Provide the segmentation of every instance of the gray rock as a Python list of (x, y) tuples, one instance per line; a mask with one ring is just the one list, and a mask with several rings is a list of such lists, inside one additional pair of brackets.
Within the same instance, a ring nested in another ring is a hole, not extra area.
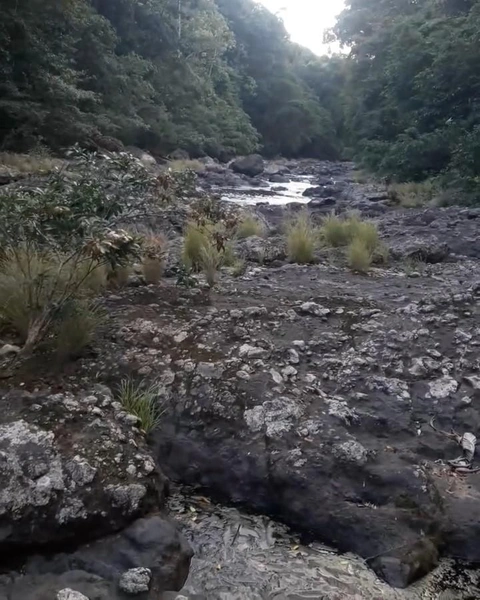
[(137, 595), (146, 592), (148, 592), (152, 574), (150, 569), (142, 567), (130, 569), (123, 573), (119, 581), (119, 588), (126, 593), (130, 595)]
[(79, 592), (73, 590), (68, 588), (59, 591), (56, 597), (56, 600), (89, 600), (89, 598)]
[(21, 350), (21, 348), (15, 345), (8, 344), (4, 344), (0, 349), (0, 357), (4, 357), (6, 356), (18, 354)]
[(262, 173), (263, 173), (265, 166), (263, 159), (260, 155), (254, 154), (240, 158), (233, 161), (230, 167), (234, 172), (239, 173), (253, 177)]
[(306, 314), (310, 314), (316, 316), (323, 317), (328, 315), (331, 313), (330, 309), (324, 307), (314, 302), (304, 302), (300, 307), (300, 312)]

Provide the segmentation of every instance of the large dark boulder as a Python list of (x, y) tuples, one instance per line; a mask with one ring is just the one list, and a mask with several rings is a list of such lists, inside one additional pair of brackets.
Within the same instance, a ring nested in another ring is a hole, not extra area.
[(263, 173), (265, 166), (263, 158), (257, 154), (251, 155), (239, 158), (233, 161), (230, 166), (234, 172), (254, 177)]
[(75, 552), (55, 555), (48, 558), (37, 556), (29, 560), (22, 569), (22, 574), (12, 571), (0, 581), (0, 599), (7, 597), (11, 600), (76, 600), (83, 600), (79, 593), (90, 600), (124, 600), (129, 597), (157, 599), (163, 591), (179, 591), (187, 579), (192, 552), (190, 546), (179, 533), (175, 525), (165, 518), (159, 515), (139, 520), (119, 534), (102, 539), (81, 548)]

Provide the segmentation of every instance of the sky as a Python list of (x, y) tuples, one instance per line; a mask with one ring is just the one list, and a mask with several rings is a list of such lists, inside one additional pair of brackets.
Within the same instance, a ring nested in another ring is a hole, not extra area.
[(323, 45), (323, 34), (324, 30), (330, 28), (335, 22), (335, 17), (342, 11), (344, 4), (344, 0), (260, 0), (260, 2), (273, 12), (279, 14), (284, 21), (286, 27), (290, 34), (293, 41), (307, 47), (317, 54), (324, 54), (328, 52), (328, 46)]

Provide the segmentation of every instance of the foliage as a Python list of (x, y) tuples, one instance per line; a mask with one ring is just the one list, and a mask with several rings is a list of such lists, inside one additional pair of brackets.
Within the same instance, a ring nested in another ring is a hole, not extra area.
[(316, 239), (315, 231), (310, 220), (309, 214), (305, 212), (300, 215), (288, 226), (287, 241), (287, 249), (289, 260), (296, 263), (303, 264), (307, 264), (313, 262)]
[(22, 188), (0, 196), (0, 247), (3, 251), (0, 266), (0, 312), (3, 322), (18, 333), (24, 342), (24, 353), (30, 352), (47, 337), (61, 331), (60, 322), (71, 319), (86, 297), (101, 290), (104, 286), (107, 272), (118, 273), (126, 269), (133, 257), (138, 256), (140, 248), (138, 239), (119, 226), (122, 221), (143, 213), (149, 203), (155, 204), (163, 194), (159, 189), (159, 182), (136, 162), (124, 155), (114, 160), (102, 160), (84, 153), (74, 154), (76, 164), (76, 172), (54, 171), (43, 188)]
[(432, 202), (438, 194), (438, 188), (432, 180), (427, 180), (423, 182), (414, 182), (393, 184), (389, 186), (389, 196), (394, 203), (406, 208), (412, 208), (424, 206)]
[(138, 382), (131, 379), (124, 379), (120, 384), (117, 392), (118, 400), (126, 412), (133, 415), (139, 419), (141, 429), (147, 434), (157, 428), (165, 411), (159, 399), (159, 393), (160, 387), (158, 383), (154, 383)]
[(210, 242), (201, 248), (200, 253), (200, 266), (205, 276), (207, 283), (210, 288), (214, 286), (216, 282), (218, 270), (222, 263), (222, 258), (217, 246)]
[[(17, 334), (28, 350), (50, 335), (57, 336), (58, 348), (61, 353), (70, 354), (80, 350), (89, 343), (97, 323), (92, 306), (88, 304), (88, 300), (95, 292), (90, 285), (95, 281), (91, 277), (98, 267), (98, 263), (90, 258), (60, 254), (49, 251), (40, 250), (35, 244), (5, 248), (0, 264), (0, 326), (10, 330)], [(86, 321), (84, 331), (78, 335), (74, 331), (82, 317)]]
[(110, 0), (32, 0), (21, 2), (6, 0), (2, 4), (2, 20), (0, 24), (0, 147), (24, 151), (40, 144), (58, 148), (67, 146), (76, 141), (89, 144), (101, 133), (164, 155), (180, 147), (194, 156), (209, 155), (225, 160), (236, 154), (248, 154), (256, 149), (260, 140), (267, 153), (308, 154), (331, 157), (337, 154), (338, 105), (333, 100), (333, 88), (340, 89), (335, 69), (290, 43), (280, 20), (253, 0), (124, 0), (115, 3)]
[(92, 343), (95, 334), (102, 321), (104, 315), (97, 305), (91, 301), (83, 300), (75, 300), (69, 304), (58, 323), (57, 328), (53, 333), (54, 344), (60, 358), (74, 358), (80, 355), (82, 351)]
[(43, 156), (37, 156), (34, 154), (27, 155), (8, 152), (0, 152), (0, 172), (4, 171), (16, 173), (41, 174), (48, 174), (62, 166), (62, 161)]
[(265, 233), (265, 229), (263, 225), (255, 216), (251, 215), (247, 215), (242, 218), (238, 224), (236, 231), (236, 235), (239, 239), (243, 239), (254, 236), (263, 237)]
[(192, 171), (195, 173), (202, 173), (205, 169), (205, 164), (198, 160), (182, 160), (174, 160), (169, 162), (168, 166), (173, 172), (177, 172)]
[[(337, 40), (349, 46), (348, 73), (343, 97), (345, 110), (344, 137), (346, 143), (355, 149), (356, 157), (362, 166), (395, 182), (420, 182), (434, 178), (456, 199), (471, 203), (480, 201), (480, 75), (478, 67), (480, 59), (480, 4), (471, 0), (424, 0), (416, 2), (401, 2), (397, 0), (348, 0), (334, 31)], [(421, 202), (416, 198), (406, 204)]]
[(353, 270), (360, 273), (367, 273), (372, 263), (372, 254), (365, 242), (365, 241), (360, 238), (356, 237), (350, 243), (346, 251), (347, 262), (349, 267)]
[(207, 232), (206, 228), (193, 223), (188, 223), (186, 229), (184, 239), (184, 243), (182, 257), (184, 265), (188, 269), (200, 270), (202, 261), (202, 250), (210, 245), (209, 233)]
[(320, 232), (320, 236), (323, 242), (329, 246), (336, 248), (349, 245), (355, 240), (360, 240), (371, 255), (379, 246), (380, 242), (377, 228), (374, 223), (367, 221), (362, 221), (356, 214), (342, 219), (332, 213), (324, 219)]

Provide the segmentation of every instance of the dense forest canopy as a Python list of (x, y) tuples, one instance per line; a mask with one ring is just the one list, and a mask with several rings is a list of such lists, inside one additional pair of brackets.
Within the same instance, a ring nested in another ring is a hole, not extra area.
[(344, 102), (344, 141), (366, 168), (401, 181), (421, 181), (427, 178), (436, 178), (440, 183), (472, 200), (480, 200), (480, 5), (477, 0), (348, 0), (346, 9), (340, 17), (334, 32), (338, 39), (351, 49), (347, 62), (347, 82), (342, 94)]
[(398, 181), (421, 181), (430, 177), (476, 199), (480, 183), (480, 3), (474, 0), (348, 0), (330, 37), (343, 45), (345, 53), (331, 57), (319, 57), (290, 41), (282, 21), (254, 0), (3, 0), (0, 27), (0, 146), (4, 149), (27, 150), (39, 145), (60, 148), (102, 133), (162, 155), (180, 147), (194, 156), (207, 154), (222, 159), (259, 150), (267, 155), (306, 156), (325, 158), (354, 157), (366, 169)]
[(4, 148), (27, 149), (40, 142), (47, 145), (62, 146), (100, 132), (160, 153), (180, 147), (195, 155), (207, 154), (220, 157), (251, 152), (259, 147), (269, 154), (338, 156), (339, 144), (332, 115), (318, 100), (317, 91), (307, 84), (308, 64), (317, 62), (314, 55), (291, 44), (281, 21), (256, 2), (245, 0), (7, 0), (3, 3), (0, 30), (0, 142)]

